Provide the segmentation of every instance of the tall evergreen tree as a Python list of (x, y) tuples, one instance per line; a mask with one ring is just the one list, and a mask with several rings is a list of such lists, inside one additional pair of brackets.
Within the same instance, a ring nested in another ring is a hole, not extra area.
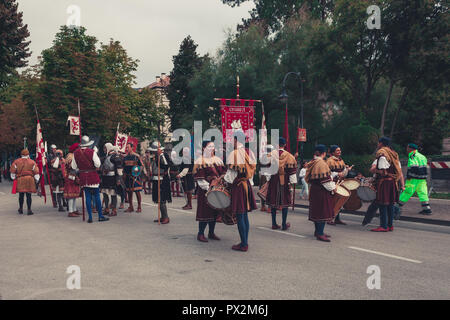
[(179, 53), (175, 56), (173, 56), (173, 63), (174, 67), (170, 74), (170, 84), (166, 90), (168, 99), (170, 100), (169, 116), (171, 123), (171, 130), (192, 125), (183, 119), (192, 119), (192, 115), (194, 108), (194, 96), (189, 86), (189, 82), (193, 77), (195, 73), (201, 66), (201, 59), (196, 51), (197, 46), (190, 35), (183, 40), (180, 46)]
[(25, 67), (27, 63), (26, 59), (31, 55), (28, 47), (31, 41), (25, 41), (30, 34), (29, 33), (27, 25), (23, 25), (22, 17), (23, 13), (18, 11), (18, 5), (15, 0), (2, 0), (0, 3), (0, 80), (0, 88), (6, 86), (9, 76), (14, 73), (16, 68)]

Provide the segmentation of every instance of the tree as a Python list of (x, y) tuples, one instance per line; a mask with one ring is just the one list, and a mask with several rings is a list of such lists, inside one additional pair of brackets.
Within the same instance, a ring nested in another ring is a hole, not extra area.
[(197, 70), (201, 67), (201, 60), (196, 51), (197, 46), (191, 37), (187, 36), (182, 42), (180, 46), (179, 53), (175, 56), (173, 56), (173, 69), (170, 74), (170, 83), (166, 90), (167, 96), (170, 102), (170, 106), (168, 111), (171, 124), (171, 129), (172, 131), (183, 126), (188, 126), (189, 124), (183, 122), (183, 118), (192, 115), (194, 108), (194, 97), (189, 86), (189, 82), (192, 78)]
[(0, 126), (1, 130), (0, 139), (0, 149), (4, 150), (13, 151), (19, 146), (23, 146), (23, 138), (28, 137), (29, 141), (33, 141), (30, 136), (33, 127), (29, 118), (23, 116), (27, 114), (27, 109), (25, 103), (20, 96), (13, 99), (10, 103), (0, 104), (0, 109), (3, 111), (0, 115)]
[(135, 92), (133, 96), (133, 101), (130, 109), (133, 120), (131, 123), (129, 130), (133, 136), (143, 139), (151, 139), (156, 138), (160, 139), (158, 129), (158, 125), (165, 120), (165, 108), (161, 106), (158, 102), (160, 98), (158, 93), (148, 88), (144, 88), (139, 92)]
[(28, 26), (23, 24), (22, 18), (23, 14), (22, 12), (18, 12), (18, 5), (15, 0), (4, 0), (0, 2), (0, 85), (0, 89), (5, 87), (11, 74), (15, 73), (15, 69), (18, 68), (24, 67), (28, 64), (26, 60), (31, 54), (28, 47), (31, 41), (26, 41), (26, 39), (29, 35)]
[[(255, 4), (255, 8), (250, 11), (250, 19), (243, 19), (242, 24), (238, 26), (238, 30), (245, 30), (252, 24), (256, 22), (262, 23), (269, 32), (278, 32), (288, 20), (302, 13), (306, 13), (324, 22), (329, 17), (334, 5), (334, 0), (253, 0)], [(222, 0), (223, 4), (227, 4), (232, 7), (239, 6), (243, 3), (251, 0)]]

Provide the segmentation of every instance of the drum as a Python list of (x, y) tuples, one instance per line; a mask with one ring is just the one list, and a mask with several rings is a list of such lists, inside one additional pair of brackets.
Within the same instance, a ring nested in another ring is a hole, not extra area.
[(351, 193), (350, 197), (346, 203), (344, 204), (343, 208), (346, 210), (354, 211), (359, 210), (362, 206), (362, 202), (358, 195), (357, 194), (357, 190), (352, 190)]
[(231, 206), (231, 192), (227, 187), (225, 182), (223, 178), (217, 180), (211, 184), (210, 189), (206, 194), (207, 204), (212, 208), (216, 210), (225, 210)]
[(375, 179), (373, 178), (364, 178), (362, 179), (361, 180), (361, 184), (359, 188), (357, 189), (357, 193), (360, 199), (364, 202), (371, 202), (376, 199), (376, 194)]
[(230, 207), (225, 210), (221, 210), (220, 216), (222, 218), (220, 222), (224, 223), (226, 225), (233, 225), (237, 224), (237, 220), (236, 215), (232, 213), (231, 207)]
[(341, 186), (344, 186), (347, 190), (351, 191), (355, 190), (359, 188), (361, 183), (360, 182), (358, 179), (350, 178), (346, 178), (341, 184)]
[(257, 193), (257, 194), (261, 199), (262, 201), (266, 201), (268, 193), (268, 190), (269, 182), (267, 182), (263, 184), (260, 189)]
[(334, 215), (336, 216), (339, 212), (340, 210), (349, 199), (350, 197), (350, 192), (344, 187), (339, 185), (338, 184), (336, 193), (333, 195), (333, 199)]

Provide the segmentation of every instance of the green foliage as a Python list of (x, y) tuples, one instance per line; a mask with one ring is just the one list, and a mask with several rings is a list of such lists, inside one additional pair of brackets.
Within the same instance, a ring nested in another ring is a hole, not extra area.
[(346, 164), (355, 166), (352, 168), (358, 172), (362, 173), (363, 176), (368, 177), (372, 176), (372, 175), (369, 171), (373, 162), (375, 159), (374, 155), (366, 154), (361, 155), (351, 154), (344, 154), (344, 152), (342, 157)]
[(169, 116), (171, 123), (171, 129), (174, 130), (185, 126), (185, 128), (192, 126), (192, 122), (188, 123), (182, 119), (192, 116), (194, 109), (194, 96), (189, 85), (189, 81), (193, 78), (194, 74), (201, 66), (202, 59), (198, 55), (196, 51), (197, 45), (189, 35), (183, 41), (180, 46), (179, 53), (173, 57), (173, 63), (174, 67), (170, 74), (170, 83), (166, 90), (167, 92), (167, 97), (170, 101)]
[(345, 134), (345, 153), (356, 154), (372, 154), (375, 150), (378, 144), (379, 136), (379, 131), (371, 126), (365, 125), (357, 125), (359, 126), (354, 126), (348, 129)]
[(164, 121), (165, 110), (161, 107), (159, 101), (160, 97), (158, 92), (145, 88), (138, 92), (134, 93), (130, 111), (133, 120), (131, 123), (129, 130), (132, 135), (143, 139), (149, 139), (158, 138), (158, 125)]
[(68, 115), (78, 115), (78, 98), (81, 106), (81, 114), (82, 134), (101, 136), (104, 141), (112, 141), (116, 132), (117, 125), (120, 121), (121, 131), (130, 132), (138, 138), (146, 138), (155, 134), (154, 126), (161, 118), (160, 111), (156, 112), (156, 97), (151, 93), (138, 94), (132, 87), (135, 77), (133, 73), (137, 68), (137, 61), (129, 57), (126, 51), (118, 41), (111, 40), (108, 44), (101, 44), (98, 50), (96, 38), (87, 34), (85, 28), (71, 28), (62, 26), (56, 36), (51, 47), (43, 51), (38, 65), (25, 71), (8, 89), (1, 99), (8, 103), (17, 96), (22, 97), (26, 105), (27, 112), (23, 114), (23, 118), (34, 125), (35, 121), (34, 107), (37, 107), (45, 140), (63, 147), (77, 141), (79, 137), (68, 135), (68, 129), (66, 123)]
[(30, 56), (29, 48), (30, 41), (26, 41), (26, 38), (30, 36), (27, 25), (23, 25), (22, 17), (23, 13), (18, 11), (18, 3), (14, 0), (3, 0), (0, 4), (0, 90), (6, 86), (11, 81), (11, 77), (16, 73), (15, 69), (18, 68), (25, 67), (27, 63), (26, 59)]

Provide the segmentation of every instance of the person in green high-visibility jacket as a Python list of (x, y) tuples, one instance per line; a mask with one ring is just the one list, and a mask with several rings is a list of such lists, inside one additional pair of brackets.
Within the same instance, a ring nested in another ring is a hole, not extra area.
[(422, 205), (422, 210), (420, 214), (428, 215), (432, 214), (431, 208), (429, 202), (427, 187), (427, 159), (425, 156), (418, 152), (418, 147), (415, 143), (411, 143), (407, 145), (408, 159), (408, 163), (407, 178), (404, 191), (400, 194), (399, 203), (400, 209), (416, 192)]

